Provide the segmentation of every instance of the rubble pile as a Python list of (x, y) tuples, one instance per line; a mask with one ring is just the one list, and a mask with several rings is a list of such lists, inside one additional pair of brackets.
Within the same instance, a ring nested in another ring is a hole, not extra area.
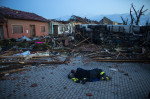
[[(149, 43), (145, 41), (150, 39), (143, 39), (144, 36), (140, 36), (140, 33), (136, 36), (130, 33), (129, 34), (118, 32), (111, 32), (105, 31), (109, 28), (108, 27), (99, 25), (87, 25), (79, 26), (80, 25), (76, 26), (76, 33), (73, 35), (64, 35), (57, 37), (50, 36), (40, 37), (28, 38), (24, 36), (22, 38), (16, 39), (12, 39), (0, 41), (1, 50), (0, 57), (0, 79), (5, 79), (5, 77), (12, 73), (17, 72), (24, 70), (28, 70), (25, 68), (28, 66), (41, 66), (45, 64), (66, 64), (70, 62), (71, 58), (75, 57), (79, 55), (80, 55), (86, 58), (85, 62), (93, 61), (108, 62), (149, 62), (150, 56), (150, 52), (148, 44), (150, 44)], [(121, 28), (120, 29), (120, 31), (124, 31)]]
[[(116, 26), (118, 25), (76, 25), (75, 29), (76, 31), (75, 35), (75, 39), (76, 39), (82, 42), (83, 41), (89, 43), (89, 42), (94, 43), (100, 46), (102, 49), (100, 53), (100, 55), (104, 54), (108, 53), (107, 54), (111, 55), (110, 59), (121, 59), (136, 60), (140, 60), (147, 59), (147, 61), (150, 57), (150, 53), (149, 49), (150, 45), (149, 40), (150, 42), (149, 35), (150, 27), (148, 26), (136, 26), (120, 25)], [(99, 54), (95, 54), (97, 55)], [(98, 56), (94, 56), (96, 57)]]

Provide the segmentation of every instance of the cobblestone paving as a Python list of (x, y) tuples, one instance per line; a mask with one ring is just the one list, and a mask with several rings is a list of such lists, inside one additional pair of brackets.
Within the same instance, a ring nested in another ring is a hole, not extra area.
[[(149, 64), (133, 63), (119, 63), (97, 62), (84, 62), (84, 60), (82, 57), (78, 56), (78, 57), (72, 59), (72, 60), (68, 65), (64, 64), (58, 65), (45, 65), (37, 67), (36, 66), (32, 67), (27, 67), (28, 70), (17, 73), (11, 74), (9, 79), (7, 80), (1, 80), (0, 83), (0, 99), (149, 99), (147, 98), (149, 91), (150, 93), (150, 71), (142, 67), (143, 66), (149, 66)], [(67, 74), (69, 73), (71, 69), (75, 69), (77, 68), (80, 67), (88, 70), (91, 69), (96, 68), (103, 69), (106, 73), (108, 75), (112, 77), (112, 80), (108, 81), (87, 82), (87, 83), (83, 85), (81, 84), (75, 83), (71, 80), (67, 78)]]

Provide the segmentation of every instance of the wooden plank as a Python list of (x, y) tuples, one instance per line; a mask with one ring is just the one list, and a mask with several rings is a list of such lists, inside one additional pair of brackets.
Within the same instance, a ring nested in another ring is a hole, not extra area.
[(16, 65), (12, 65), (5, 67), (0, 68), (0, 71), (6, 71), (14, 69), (23, 68), (24, 65), (20, 64), (18, 65), (17, 63)]
[(90, 38), (87, 38), (77, 44), (77, 46), (84, 42), (88, 40)]
[(121, 55), (125, 57), (127, 59), (129, 58), (125, 56), (127, 55), (122, 54), (124, 53), (119, 52), (116, 58), (117, 60), (120, 55)]
[(122, 60), (118, 59), (96, 59), (98, 60), (95, 59), (93, 60), (85, 60), (85, 62), (93, 61), (104, 62), (146, 62), (150, 63), (150, 60), (140, 60), (132, 59), (128, 60), (130, 59), (126, 60), (120, 59)]
[(14, 73), (22, 71), (27, 70), (26, 68), (23, 68), (19, 69), (12, 70), (5, 72), (1, 72), (0, 75), (3, 75), (8, 73), (11, 74), (9, 73)]
[(95, 53), (91, 53), (83, 56), (89, 56), (101, 53), (99, 52)]
[[(85, 37), (80, 34), (82, 33), (78, 33), (82, 38), (87, 39)], [(89, 44), (92, 43), (88, 41), (90, 40), (87, 40)]]
[(7, 51), (9, 52), (4, 52), (4, 53), (0, 55), (0, 57), (3, 56), (11, 56), (18, 53), (23, 53), (19, 51)]
[(106, 58), (102, 58), (98, 57), (99, 58), (92, 58), (96, 60), (100, 59), (104, 59)]
[(18, 59), (23, 58), (25, 57), (20, 56), (0, 56), (0, 59), (9, 58), (20, 58)]
[(90, 56), (90, 58), (101, 57), (112, 57), (114, 55), (97, 55), (93, 56)]
[[(0, 56), (0, 59), (9, 58), (17, 58), (20, 59), (25, 58), (27, 57), (19, 56)], [(34, 56), (31, 58), (43, 58), (52, 57), (54, 56)]]
[(35, 64), (39, 63), (40, 64), (64, 64), (66, 62), (62, 61), (44, 61), (40, 62), (38, 61), (27, 62), (23, 61), (21, 62), (0, 62), (0, 65), (4, 65), (15, 64), (23, 64), (24, 65)]
[(10, 49), (1, 53), (2, 54), (6, 53), (12, 50), (13, 48)]

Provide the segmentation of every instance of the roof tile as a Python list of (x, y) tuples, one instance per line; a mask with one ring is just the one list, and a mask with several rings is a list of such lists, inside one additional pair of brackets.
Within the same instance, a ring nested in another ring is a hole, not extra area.
[(47, 22), (48, 20), (44, 18), (43, 17), (36, 14), (22, 11), (12, 9), (5, 7), (0, 7), (0, 14), (5, 17), (8, 18), (17, 19), (30, 20), (40, 21)]

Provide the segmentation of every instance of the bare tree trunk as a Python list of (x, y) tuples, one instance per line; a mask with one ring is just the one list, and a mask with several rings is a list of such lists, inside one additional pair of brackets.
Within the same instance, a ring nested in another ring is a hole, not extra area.
[(134, 20), (134, 16), (133, 18), (131, 7), (130, 10), (130, 11), (131, 23), (129, 24), (133, 25)]
[(139, 25), (140, 19), (142, 14), (143, 15), (144, 15), (144, 11), (145, 12), (149, 9), (147, 9), (143, 11), (144, 5), (141, 7), (140, 11), (138, 10), (137, 12), (135, 9), (132, 3), (131, 6), (133, 9), (135, 13), (136, 17), (136, 19), (135, 24), (138, 25)]

